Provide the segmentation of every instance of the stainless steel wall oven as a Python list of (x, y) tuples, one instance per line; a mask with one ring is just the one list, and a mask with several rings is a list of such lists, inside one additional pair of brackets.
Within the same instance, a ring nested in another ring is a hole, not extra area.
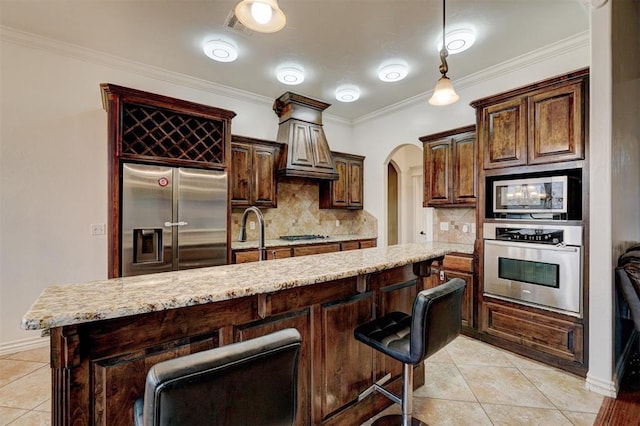
[(583, 226), (552, 224), (524, 224), (512, 223), (487, 223), (483, 224), (484, 250), (484, 294), (490, 296), (544, 308), (579, 317), (583, 316), (582, 297)]

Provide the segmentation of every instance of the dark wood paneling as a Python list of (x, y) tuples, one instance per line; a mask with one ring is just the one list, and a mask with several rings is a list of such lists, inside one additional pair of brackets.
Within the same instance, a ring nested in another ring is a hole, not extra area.
[(322, 305), (320, 315), (322, 330), (320, 338), (320, 343), (322, 348), (321, 367), (322, 376), (320, 385), (321, 389), (321, 415), (323, 419), (356, 399), (359, 393), (365, 389), (371, 384), (373, 363), (373, 349), (355, 340), (353, 336), (353, 330), (359, 325), (371, 320), (373, 293), (366, 293), (341, 301)]
[(482, 305), (483, 317), (482, 331), (495, 336), (562, 358), (580, 363), (583, 361), (583, 325), (577, 321), (564, 320), (540, 313), (513, 308), (496, 303), (486, 302)]
[(332, 152), (333, 157), (338, 173), (338, 179), (333, 181), (321, 181), (319, 185), (319, 205), (321, 209), (332, 208), (363, 209), (363, 185), (364, 157), (352, 154), (336, 152)]
[(529, 107), (529, 164), (537, 164), (580, 159), (584, 158), (584, 140), (583, 123), (584, 107), (582, 95), (584, 89), (582, 81), (550, 90), (546, 90), (528, 97)]
[(327, 253), (335, 252), (340, 251), (340, 243), (333, 243), (331, 244), (322, 244), (306, 246), (294, 246), (293, 249), (294, 256), (303, 256), (316, 254)]

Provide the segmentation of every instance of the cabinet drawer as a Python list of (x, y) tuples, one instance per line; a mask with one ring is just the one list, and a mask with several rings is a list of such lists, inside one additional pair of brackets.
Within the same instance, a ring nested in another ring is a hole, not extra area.
[(366, 248), (376, 247), (376, 240), (374, 239), (370, 240), (366, 240), (360, 241), (360, 247), (361, 249)]
[(583, 325), (574, 321), (557, 318), (527, 310), (514, 308), (491, 302), (484, 302), (482, 307), (483, 311), (483, 332), (548, 354), (579, 363), (583, 363)]
[[(254, 262), (259, 260), (259, 250), (249, 250), (247, 251), (242, 251), (234, 252), (233, 258), (233, 262), (237, 264), (241, 263)], [(291, 248), (267, 248), (267, 260), (292, 257), (292, 252)]]
[(293, 249), (294, 256), (303, 256), (317, 254), (335, 252), (340, 251), (340, 246), (339, 242), (334, 244), (316, 245), (311, 246), (295, 247)]
[(474, 257), (471, 255), (457, 254), (449, 254), (444, 257), (442, 266), (444, 270), (450, 270), (473, 273), (474, 269), (473, 270)]
[(359, 249), (360, 247), (360, 243), (357, 241), (348, 241), (350, 242), (345, 242), (341, 243), (341, 249), (342, 251)]

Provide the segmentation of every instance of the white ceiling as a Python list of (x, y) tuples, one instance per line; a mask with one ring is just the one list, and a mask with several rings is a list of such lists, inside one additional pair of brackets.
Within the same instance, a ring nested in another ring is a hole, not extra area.
[[(238, 0), (0, 0), (0, 24), (131, 60), (275, 99), (287, 90), (331, 103), (327, 113), (351, 120), (422, 93), (432, 90), (438, 77), (439, 58), (435, 46), (442, 24), (442, 1), (436, 0), (278, 0), (287, 17), (287, 25), (282, 31), (272, 34), (255, 33), (247, 35), (225, 28), (225, 22)], [(449, 76), (454, 80), (589, 30), (588, 11), (583, 0), (447, 0), (447, 30), (470, 25), (477, 33), (477, 40), (470, 50), (449, 57)], [(239, 60), (231, 63), (216, 63), (203, 54), (201, 44), (205, 38), (221, 35), (237, 44), (240, 52)], [(383, 83), (377, 79), (377, 69), (383, 62), (393, 58), (404, 59), (410, 66), (409, 77), (397, 83)], [(300, 86), (287, 86), (275, 80), (275, 70), (282, 62), (297, 62), (305, 68), (306, 78)], [(362, 92), (360, 100), (352, 103), (341, 103), (335, 100), (334, 91), (341, 84), (357, 84)]]

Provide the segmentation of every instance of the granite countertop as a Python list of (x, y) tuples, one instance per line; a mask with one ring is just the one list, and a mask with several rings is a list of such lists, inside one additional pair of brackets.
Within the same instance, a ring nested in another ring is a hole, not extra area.
[[(265, 240), (265, 247), (271, 247), (292, 246), (314, 244), (321, 244), (359, 240), (372, 239), (377, 239), (377, 237), (373, 235), (348, 234), (344, 235), (327, 236), (326, 238), (310, 239), (290, 241), (279, 239), (269, 239)], [(232, 241), (231, 244), (232, 250), (254, 249), (258, 248), (258, 240), (245, 241), (247, 242)]]
[(21, 328), (28, 330), (47, 330), (51, 328), (171, 309), (232, 299), (371, 273), (395, 267), (439, 257), (452, 252), (473, 253), (473, 244), (432, 243), (406, 244), (330, 253), (265, 261), (145, 275), (75, 284), (53, 285), (45, 289), (22, 319)]

